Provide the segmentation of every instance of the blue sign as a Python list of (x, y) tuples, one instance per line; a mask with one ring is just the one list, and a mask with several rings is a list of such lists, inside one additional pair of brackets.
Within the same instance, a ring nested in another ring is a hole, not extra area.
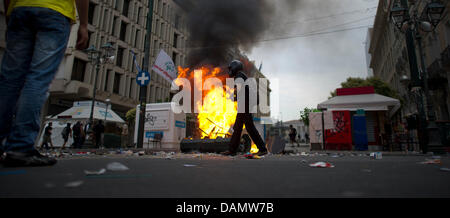
[(186, 128), (186, 123), (181, 121), (176, 121), (175, 124), (176, 127), (182, 128)]
[(163, 138), (164, 134), (164, 132), (146, 132), (145, 134), (145, 138), (155, 138), (156, 133), (157, 134), (160, 134)]
[(139, 86), (147, 86), (150, 82), (150, 74), (148, 72), (144, 71), (140, 71), (138, 74), (137, 78), (136, 76), (136, 81)]

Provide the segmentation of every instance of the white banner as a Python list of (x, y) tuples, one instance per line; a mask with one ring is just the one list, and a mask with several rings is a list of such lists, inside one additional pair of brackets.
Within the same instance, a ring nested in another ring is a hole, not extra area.
[(177, 78), (177, 70), (175, 65), (170, 56), (163, 50), (161, 50), (158, 56), (152, 69), (154, 71), (160, 75), (170, 83)]

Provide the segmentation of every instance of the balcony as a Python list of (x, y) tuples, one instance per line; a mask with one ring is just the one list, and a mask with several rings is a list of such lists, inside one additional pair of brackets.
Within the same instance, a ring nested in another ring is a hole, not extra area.
[(443, 70), (450, 71), (450, 44), (441, 54), (442, 63), (442, 67), (445, 69)]

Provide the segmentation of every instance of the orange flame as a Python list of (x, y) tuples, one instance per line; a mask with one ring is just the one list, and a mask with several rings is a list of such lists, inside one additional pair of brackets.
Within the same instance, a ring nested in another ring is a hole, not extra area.
[(203, 100), (195, 103), (195, 107), (199, 112), (197, 116), (202, 139), (206, 138), (213, 139), (220, 138), (218, 137), (224, 138), (230, 135), (229, 131), (234, 123), (237, 113), (237, 103), (232, 99), (233, 91), (234, 90), (225, 85), (226, 76), (220, 74), (222, 73), (221, 68), (216, 68), (200, 67), (201, 73), (196, 73), (188, 68), (184, 69), (180, 67), (178, 69), (179, 74), (178, 78), (186, 78), (192, 81), (193, 79), (195, 84), (192, 88), (200, 89), (199, 92), (203, 87), (203, 82), (210, 78), (217, 78), (222, 81), (223, 87), (214, 87), (209, 90), (202, 91)]

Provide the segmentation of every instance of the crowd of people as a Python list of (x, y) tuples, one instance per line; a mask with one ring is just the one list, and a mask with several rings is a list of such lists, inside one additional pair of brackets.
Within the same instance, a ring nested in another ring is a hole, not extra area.
[[(87, 137), (90, 137), (97, 148), (103, 148), (104, 146), (103, 140), (105, 131), (105, 127), (102, 120), (96, 122), (91, 131), (89, 124), (85, 124), (80, 121), (76, 122), (72, 127), (72, 123), (67, 123), (63, 130), (61, 132), (61, 136), (64, 142), (62, 145), (62, 149), (66, 149), (66, 146), (70, 138), (74, 139), (72, 145), (67, 146), (76, 149), (81, 149), (85, 143)], [(40, 146), (41, 150), (44, 149), (54, 149), (54, 145), (52, 141), (52, 137), (53, 123), (50, 121), (44, 129), (44, 132), (42, 142)]]

